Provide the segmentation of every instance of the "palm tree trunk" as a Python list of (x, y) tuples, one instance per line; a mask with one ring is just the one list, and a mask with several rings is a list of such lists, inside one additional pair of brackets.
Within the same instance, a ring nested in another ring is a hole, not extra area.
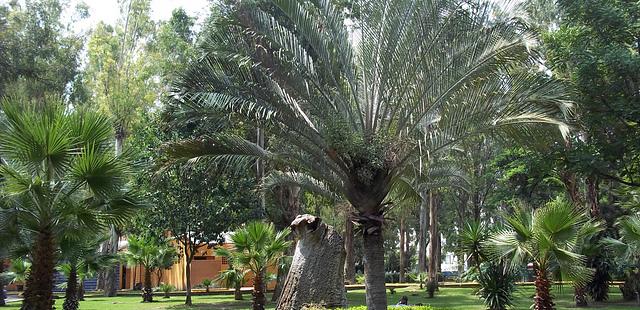
[(406, 282), (405, 277), (406, 260), (405, 243), (405, 230), (406, 230), (404, 217), (400, 217), (400, 221), (399, 232), (400, 236), (399, 259), (399, 282), (402, 283)]
[(242, 279), (241, 279), (235, 283), (234, 294), (234, 300), (243, 300), (243, 295), (241, 290), (242, 284)]
[(548, 278), (548, 275), (546, 270), (540, 268), (536, 268), (536, 278), (535, 282), (536, 292), (534, 298), (534, 310), (551, 310), (555, 309), (551, 294), (550, 292), (551, 288), (551, 282)]
[(586, 297), (585, 290), (583, 286), (574, 286), (574, 295), (575, 303), (576, 307), (587, 307), (588, 305)]
[(145, 266), (144, 281), (143, 298), (143, 302), (153, 302), (152, 282), (151, 279), (151, 272), (149, 267)]
[[(109, 297), (113, 297), (117, 295), (117, 284), (116, 273), (118, 266), (109, 267), (105, 270), (103, 280), (104, 278), (104, 296)], [(110, 236), (109, 240), (105, 241), (107, 243), (105, 252), (109, 254), (117, 254), (118, 242), (119, 238), (118, 233), (113, 225), (111, 225), (110, 230)]]
[(78, 301), (82, 301), (86, 300), (84, 298), (85, 293), (84, 284), (84, 280), (81, 280), (79, 284), (79, 286), (77, 292), (77, 297)]
[(382, 233), (382, 227), (378, 231), (373, 234), (364, 233), (364, 260), (366, 296), (366, 301), (367, 309), (372, 310), (382, 310), (387, 309), (387, 301), (385, 283), (384, 258), (384, 239)]
[(418, 247), (418, 272), (423, 274), (426, 270), (426, 237), (428, 209), (428, 193), (425, 191), (420, 192), (421, 200), (419, 219)]
[(437, 225), (437, 217), (438, 219), (437, 210), (437, 205), (434, 199), (433, 192), (429, 192), (429, 220), (430, 218), (429, 231), (430, 238), (429, 247), (429, 260), (428, 277), (429, 281), (437, 281), (437, 275), (438, 257), (437, 253), (438, 249), (438, 239), (439, 233)]
[(346, 251), (344, 271), (345, 275), (345, 280), (350, 284), (356, 284), (355, 275), (355, 264), (354, 251), (353, 238), (354, 236), (353, 223), (350, 218), (348, 213), (345, 223), (345, 253)]
[(63, 304), (63, 310), (77, 310), (79, 305), (77, 297), (78, 284), (77, 271), (76, 264), (72, 262), (70, 271), (69, 276), (67, 280), (67, 287), (65, 291), (65, 300)]
[(46, 230), (38, 233), (32, 252), (33, 258), (33, 263), (28, 277), (26, 281), (26, 288), (23, 296), (24, 298), (21, 310), (48, 310), (53, 309), (54, 300), (52, 291), (54, 282), (54, 271), (56, 259), (55, 252), (54, 238), (52, 233)]
[(266, 298), (264, 290), (264, 271), (257, 271), (254, 277), (253, 296), (253, 310), (264, 310), (266, 303)]

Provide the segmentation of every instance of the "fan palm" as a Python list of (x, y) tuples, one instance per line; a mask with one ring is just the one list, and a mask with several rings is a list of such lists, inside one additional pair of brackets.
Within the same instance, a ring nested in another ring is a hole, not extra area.
[(153, 272), (158, 266), (158, 260), (162, 246), (155, 241), (147, 238), (135, 236), (130, 236), (128, 239), (128, 248), (126, 252), (122, 254), (127, 265), (131, 267), (139, 265), (144, 267), (143, 302), (153, 302), (153, 294), (151, 276)]
[(548, 203), (544, 206), (530, 213), (522, 209), (518, 210), (515, 215), (505, 217), (507, 224), (505, 229), (500, 229), (486, 241), (484, 245), (494, 259), (508, 261), (515, 271), (528, 262), (533, 262), (536, 278), (535, 282), (536, 292), (534, 299), (534, 310), (550, 310), (555, 308), (550, 292), (551, 286), (551, 278), (552, 273), (558, 273), (564, 278), (573, 280), (575, 284), (580, 285), (584, 284), (592, 274), (592, 270), (586, 267), (586, 257), (578, 253), (580, 241), (591, 236), (599, 231), (599, 224), (590, 221), (585, 212), (577, 210), (572, 204), (563, 199), (559, 198)]
[(253, 282), (254, 287), (253, 292), (253, 310), (264, 310), (266, 302), (265, 291), (265, 276), (268, 267), (276, 265), (279, 259), (283, 257), (290, 244), (287, 240), (288, 230), (276, 232), (275, 227), (272, 223), (252, 222), (245, 227), (235, 231), (231, 237), (233, 244), (233, 248), (229, 249), (221, 248), (216, 251), (217, 255), (228, 257), (232, 265), (251, 271), (254, 275)]
[(246, 276), (250, 270), (242, 270), (234, 268), (231, 268), (221, 272), (214, 280), (222, 286), (228, 289), (230, 288), (234, 288), (234, 300), (242, 300), (243, 298), (241, 290), (242, 286), (246, 284)]
[(634, 215), (621, 218), (616, 225), (619, 227), (620, 239), (604, 238), (603, 241), (604, 245), (614, 252), (618, 254), (623, 266), (628, 270), (627, 280), (621, 288), (623, 292), (623, 297), (628, 300), (635, 298), (640, 305), (640, 219), (640, 215)]
[(63, 304), (63, 310), (74, 310), (78, 309), (80, 300), (83, 300), (84, 280), (97, 272), (116, 265), (117, 261), (117, 256), (112, 254), (107, 254), (99, 252), (100, 244), (105, 240), (97, 237), (90, 232), (85, 232), (81, 234), (65, 234), (60, 243), (60, 249), (61, 257), (65, 261), (56, 268), (66, 276), (65, 300)]
[(125, 190), (129, 172), (127, 157), (115, 158), (111, 150), (111, 127), (108, 119), (96, 113), (79, 111), (67, 112), (61, 100), (49, 99), (38, 105), (20, 99), (10, 98), (4, 100), (1, 106), (4, 117), (0, 139), (0, 156), (3, 160), (0, 170), (2, 177), (0, 192), (3, 203), (0, 209), (0, 230), (28, 231), (32, 236), (33, 243), (29, 255), (33, 264), (27, 280), (22, 309), (51, 309), (53, 305), (52, 291), (57, 248), (61, 235), (67, 228), (80, 226), (101, 230), (105, 225), (122, 223), (133, 211), (138, 204), (133, 195)]
[(563, 86), (536, 72), (535, 55), (528, 43), (531, 37), (521, 26), (511, 21), (495, 20), (491, 10), (482, 5), (467, 5), (465, 1), (366, 0), (358, 2), (361, 16), (352, 29), (345, 25), (345, 16), (328, 1), (269, 0), (258, 5), (252, 1), (237, 2), (229, 17), (219, 22), (203, 41), (201, 58), (191, 66), (173, 86), (171, 96), (175, 101), (174, 117), (177, 121), (203, 119), (212, 122), (222, 113), (236, 115), (243, 121), (262, 127), (276, 137), (291, 144), (294, 151), (268, 150), (239, 136), (216, 133), (170, 145), (166, 148), (173, 158), (221, 161), (236, 166), (250, 165), (256, 159), (267, 160), (292, 167), (313, 177), (347, 198), (357, 211), (363, 224), (367, 304), (369, 309), (386, 309), (382, 227), (385, 209), (383, 202), (389, 191), (393, 180), (412, 158), (440, 151), (471, 136), (488, 131), (520, 137), (528, 137), (538, 134), (540, 128), (550, 125), (567, 129), (558, 118), (570, 108)]

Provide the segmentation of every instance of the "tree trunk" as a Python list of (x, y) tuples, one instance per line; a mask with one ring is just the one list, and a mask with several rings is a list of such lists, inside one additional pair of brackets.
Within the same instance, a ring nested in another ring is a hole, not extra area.
[(266, 303), (266, 298), (264, 290), (264, 271), (260, 269), (254, 276), (253, 296), (253, 300), (252, 309), (255, 310), (264, 310)]
[(429, 217), (430, 221), (429, 228), (429, 233), (430, 237), (429, 248), (428, 255), (429, 253), (429, 260), (428, 277), (429, 281), (437, 281), (437, 275), (438, 257), (437, 253), (438, 249), (438, 241), (439, 233), (437, 225), (438, 214), (437, 205), (434, 199), (433, 192), (429, 192)]
[(364, 259), (366, 298), (367, 309), (372, 310), (382, 310), (387, 309), (387, 300), (385, 284), (384, 255), (384, 239), (382, 233), (382, 228), (372, 234), (364, 233), (363, 239), (364, 251)]
[[(105, 270), (103, 280), (104, 278), (104, 296), (109, 297), (113, 297), (117, 295), (117, 290), (118, 282), (116, 276), (118, 265), (110, 267)], [(119, 236), (115, 228), (115, 226), (111, 225), (110, 230), (110, 236), (109, 240), (105, 241), (106, 245), (105, 253), (112, 254), (117, 254)], [(116, 147), (118, 147), (118, 144), (116, 140)], [(116, 155), (120, 155), (117, 152)]]
[[(0, 276), (0, 308), (1, 307), (6, 305), (6, 301), (4, 300), (8, 297), (7, 296), (4, 289), (6, 284), (4, 280), (4, 277)], [(4, 261), (1, 257), (0, 259), (0, 275), (5, 271), (5, 268)]]
[(418, 247), (418, 272), (423, 274), (426, 270), (426, 237), (427, 223), (429, 196), (428, 192), (423, 191), (420, 193), (421, 201), (419, 219)]
[(534, 310), (551, 310), (555, 309), (555, 305), (553, 302), (550, 291), (551, 287), (551, 282), (548, 278), (547, 270), (541, 270), (540, 268), (536, 268), (536, 277), (535, 282), (536, 292), (534, 298)]
[[(185, 266), (186, 270), (186, 294), (185, 305), (192, 306), (191, 281), (191, 260), (189, 255), (187, 255), (186, 258), (186, 262)], [(187, 251), (186, 247), (185, 246), (185, 251)]]
[(67, 287), (65, 291), (65, 300), (63, 304), (63, 310), (77, 310), (79, 305), (78, 298), (77, 300), (78, 281), (77, 274), (77, 270), (75, 262), (70, 263), (71, 268), (67, 282)]
[(578, 307), (587, 307), (588, 305), (587, 301), (584, 287), (580, 286), (574, 286), (574, 292), (575, 306)]
[(241, 289), (242, 285), (242, 281), (238, 281), (235, 285), (234, 294), (234, 300), (243, 300), (243, 295)]
[[(279, 189), (279, 196), (280, 204), (282, 207), (284, 216), (281, 223), (275, 227), (280, 230), (287, 229), (292, 222), (300, 212), (300, 187), (296, 186), (281, 186)], [(282, 266), (278, 266), (276, 284), (276, 286), (270, 300), (274, 302), (280, 297), (288, 272), (288, 268), (279, 268)], [(292, 243), (287, 250), (287, 255), (292, 256), (295, 250), (295, 244), (293, 235), (289, 234), (286, 238)]]
[(353, 238), (354, 236), (353, 223), (350, 217), (349, 212), (347, 212), (347, 217), (345, 221), (345, 253), (346, 251), (344, 271), (345, 277), (345, 281), (350, 284), (356, 284), (355, 274), (355, 264), (354, 249)]
[(587, 205), (589, 209), (592, 218), (600, 218), (600, 210), (598, 200), (598, 186), (599, 180), (594, 176), (590, 176), (586, 179), (587, 191)]
[(55, 241), (52, 233), (48, 231), (42, 231), (37, 234), (35, 243), (32, 251), (33, 261), (29, 275), (26, 281), (26, 287), (23, 296), (22, 310), (48, 310), (53, 309), (54, 300), (53, 299), (54, 270), (56, 261), (55, 254)]
[(79, 284), (79, 286), (77, 292), (77, 300), (80, 301), (84, 301), (85, 299), (84, 297), (85, 293), (84, 284), (84, 280), (81, 280)]
[[(256, 175), (258, 186), (262, 187), (265, 171), (265, 167), (264, 162), (260, 157), (256, 161)], [(262, 217), (266, 217), (266, 202), (265, 204), (266, 199), (264, 190), (259, 190), (259, 212)], [(259, 147), (264, 148), (265, 144), (264, 138), (265, 140), (264, 130), (258, 126), (256, 129), (256, 143)]]
[(144, 282), (143, 295), (142, 293), (143, 298), (143, 302), (153, 302), (153, 294), (152, 287), (151, 272), (149, 267), (145, 266), (144, 278)]
[(572, 202), (575, 206), (582, 206), (582, 199), (579, 192), (576, 178), (575, 174), (569, 171), (564, 171), (561, 175), (561, 179), (570, 198)]
[(276, 309), (299, 310), (306, 304), (315, 304), (329, 308), (346, 307), (347, 302), (344, 281), (344, 263), (345, 255), (343, 239), (334, 228), (321, 222), (320, 218), (306, 214), (298, 216), (290, 225), (298, 238), (292, 263), (281, 294)]
[(405, 230), (406, 230), (404, 217), (400, 217), (399, 230), (400, 237), (399, 252), (399, 282), (402, 283), (406, 282), (405, 275), (406, 262), (405, 239)]

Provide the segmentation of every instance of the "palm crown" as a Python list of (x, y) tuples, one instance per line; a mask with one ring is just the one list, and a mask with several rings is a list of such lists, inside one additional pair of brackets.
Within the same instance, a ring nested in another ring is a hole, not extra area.
[[(561, 119), (571, 108), (564, 88), (549, 77), (536, 73), (536, 55), (530, 48), (531, 37), (522, 26), (509, 20), (496, 20), (489, 6), (446, 0), (420, 1), (405, 0), (358, 1), (361, 15), (352, 28), (345, 26), (345, 17), (328, 1), (271, 0), (260, 2), (239, 2), (230, 15), (218, 23), (217, 28), (208, 34), (201, 47), (202, 54), (172, 87), (172, 95), (176, 108), (172, 110), (177, 120), (192, 119), (215, 121), (221, 113), (234, 115), (265, 128), (278, 138), (293, 145), (289, 151), (266, 149), (239, 136), (217, 133), (169, 145), (167, 149), (172, 157), (179, 159), (206, 159), (235, 165), (246, 165), (256, 158), (268, 160), (306, 173), (347, 198), (365, 220), (368, 234), (380, 234), (385, 210), (382, 203), (391, 189), (393, 181), (414, 158), (444, 150), (472, 135), (488, 132), (520, 138), (535, 136), (546, 125), (559, 126), (565, 133), (566, 127)], [(377, 293), (371, 296), (383, 296), (384, 288), (382, 281), (376, 281)], [(375, 302), (380, 309), (387, 306), (382, 297)], [(381, 247), (381, 240), (373, 242)]]

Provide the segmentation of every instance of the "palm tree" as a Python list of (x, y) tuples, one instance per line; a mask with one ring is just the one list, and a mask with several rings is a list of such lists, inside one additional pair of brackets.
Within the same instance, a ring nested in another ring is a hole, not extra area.
[(67, 111), (61, 100), (51, 99), (35, 104), (15, 98), (5, 99), (1, 106), (4, 117), (0, 139), (0, 156), (3, 160), (0, 170), (2, 177), (0, 188), (3, 204), (0, 210), (0, 229), (4, 230), (11, 225), (17, 226), (16, 231), (28, 231), (32, 235), (33, 243), (29, 255), (33, 264), (27, 280), (22, 309), (51, 309), (53, 305), (52, 291), (58, 244), (61, 235), (67, 227), (79, 225), (97, 230), (107, 225), (121, 223), (132, 214), (138, 204), (133, 194), (124, 190), (130, 173), (127, 157), (116, 158), (109, 150), (111, 146), (111, 128), (109, 119), (93, 112), (77, 111)]
[(372, 310), (387, 309), (384, 276), (383, 223), (387, 205), (382, 204), (395, 177), (401, 174), (407, 163), (417, 156), (426, 157), (472, 136), (487, 132), (524, 138), (537, 135), (541, 127), (558, 126), (566, 133), (566, 126), (558, 119), (571, 108), (563, 87), (549, 77), (536, 73), (536, 55), (530, 44), (532, 36), (520, 25), (510, 20), (497, 19), (487, 5), (467, 5), (465, 1), (436, 0), (432, 1), (397, 0), (358, 1), (361, 15), (353, 27), (345, 25), (345, 16), (328, 1), (269, 0), (259, 5), (249, 1), (238, 2), (205, 38), (201, 55), (172, 87), (175, 121), (202, 119), (213, 122), (220, 113), (237, 116), (244, 122), (263, 128), (270, 134), (292, 145), (293, 151), (270, 150), (237, 135), (215, 133), (168, 145), (169, 155), (178, 160), (197, 159), (201, 162), (208, 160), (246, 167), (261, 159), (288, 166), (310, 175), (347, 198), (357, 211), (357, 220), (363, 225), (367, 307)]
[(104, 270), (117, 264), (117, 256), (112, 254), (102, 253), (99, 251), (100, 245), (107, 238), (98, 238), (92, 232), (79, 230), (81, 231), (67, 231), (60, 242), (60, 256), (65, 261), (56, 268), (67, 277), (63, 310), (77, 310), (79, 306), (79, 301), (84, 299), (84, 280), (88, 277), (93, 275), (98, 271)]
[(231, 237), (234, 247), (231, 249), (221, 248), (216, 251), (217, 255), (228, 257), (231, 264), (251, 271), (254, 275), (253, 282), (253, 310), (264, 310), (266, 302), (265, 291), (266, 293), (265, 279), (266, 271), (269, 266), (275, 266), (280, 258), (284, 256), (290, 244), (287, 240), (288, 230), (276, 232), (275, 227), (272, 223), (252, 222), (245, 227), (235, 231)]
[(177, 260), (179, 255), (175, 247), (168, 243), (166, 243), (161, 245), (160, 244), (155, 261), (155, 266), (157, 273), (157, 282), (159, 287), (162, 282), (163, 277), (164, 271), (170, 269)]
[(619, 259), (628, 271), (627, 276), (624, 286), (621, 287), (625, 300), (632, 300), (634, 297), (640, 306), (640, 271), (638, 271), (640, 268), (640, 215), (634, 215), (621, 218), (616, 225), (619, 229), (620, 239), (604, 238), (603, 241), (604, 245), (615, 253), (619, 254)]
[(586, 257), (577, 252), (577, 247), (583, 238), (588, 238), (599, 231), (599, 225), (591, 221), (583, 210), (577, 210), (572, 204), (561, 198), (557, 198), (544, 206), (532, 212), (528, 212), (521, 208), (512, 216), (505, 216), (506, 228), (499, 230), (488, 239), (484, 245), (492, 258), (509, 262), (511, 267), (516, 270), (528, 262), (533, 262), (536, 278), (535, 282), (536, 292), (534, 299), (534, 310), (550, 310), (555, 308), (550, 291), (552, 274), (558, 273), (565, 279), (572, 279), (578, 286), (587, 282), (593, 271), (586, 267)]
[(234, 300), (243, 300), (241, 288), (245, 285), (247, 281), (246, 277), (250, 270), (242, 270), (234, 268), (230, 268), (226, 270), (221, 272), (220, 272), (218, 276), (213, 280), (228, 289), (230, 288), (234, 288)]
[(151, 276), (153, 272), (157, 267), (158, 259), (161, 246), (157, 244), (154, 240), (147, 238), (135, 236), (130, 236), (128, 239), (128, 250), (122, 255), (128, 266), (133, 267), (139, 265), (144, 267), (143, 302), (153, 302), (153, 294)]

